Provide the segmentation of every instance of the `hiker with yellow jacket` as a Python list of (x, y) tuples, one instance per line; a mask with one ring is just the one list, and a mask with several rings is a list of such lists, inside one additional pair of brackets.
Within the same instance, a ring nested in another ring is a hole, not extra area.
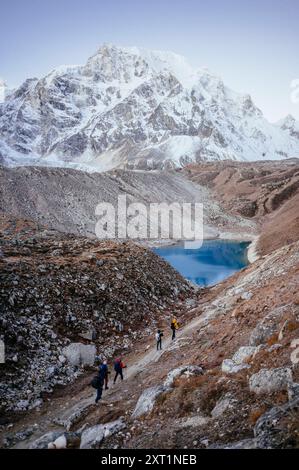
[(172, 337), (172, 341), (175, 340), (176, 336), (176, 331), (179, 327), (178, 323), (176, 318), (174, 317), (171, 323)]

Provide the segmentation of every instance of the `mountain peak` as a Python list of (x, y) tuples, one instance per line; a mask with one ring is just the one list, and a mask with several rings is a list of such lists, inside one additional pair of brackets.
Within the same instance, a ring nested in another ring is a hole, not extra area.
[(172, 52), (132, 47), (122, 47), (105, 42), (84, 66), (65, 66), (57, 68), (38, 82), (29, 79), (0, 105), (0, 159), (10, 164), (37, 164), (75, 167), (103, 171), (118, 167), (149, 169), (182, 166), (197, 160), (244, 160), (279, 159), (299, 156), (299, 134), (293, 117), (287, 117), (280, 126), (269, 124), (249, 95), (240, 95), (227, 88), (220, 77), (214, 75), (205, 68), (197, 69), (191, 66), (183, 56)]

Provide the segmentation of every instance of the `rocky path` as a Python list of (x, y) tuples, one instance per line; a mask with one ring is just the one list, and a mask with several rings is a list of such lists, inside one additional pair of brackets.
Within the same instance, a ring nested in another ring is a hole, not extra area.
[[(146, 351), (134, 353), (127, 357), (127, 368), (124, 373), (125, 379), (123, 383), (119, 382), (115, 385), (112, 384), (114, 370), (111, 372), (110, 387), (108, 391), (104, 392), (102, 400), (98, 406), (94, 405), (95, 392), (89, 385), (90, 377), (85, 384), (78, 392), (74, 391), (73, 396), (66, 388), (63, 397), (52, 398), (43, 406), (41, 410), (30, 417), (25, 425), (27, 429), (35, 425), (37, 430), (29, 439), (16, 443), (15, 448), (27, 448), (31, 446), (34, 441), (47, 432), (52, 431), (61, 431), (73, 429), (78, 429), (87, 421), (89, 425), (90, 415), (96, 416), (98, 412), (106, 414), (113, 413), (119, 414), (138, 400), (143, 388), (142, 384), (147, 381), (149, 374), (155, 381), (155, 370), (162, 368), (165, 377), (169, 371), (161, 359), (165, 353), (173, 351), (180, 348), (180, 346), (188, 344), (188, 339), (196, 329), (198, 329), (212, 313), (212, 311), (195, 318), (184, 326), (178, 331), (176, 340), (172, 341), (171, 336), (166, 336), (163, 342), (163, 347), (162, 351), (157, 351), (153, 340), (153, 346), (145, 345)], [(197, 308), (188, 312), (196, 314)], [(137, 391), (140, 386), (140, 393)]]

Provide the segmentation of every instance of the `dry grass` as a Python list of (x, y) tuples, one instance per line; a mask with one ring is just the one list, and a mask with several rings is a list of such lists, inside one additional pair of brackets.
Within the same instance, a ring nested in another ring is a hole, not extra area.
[(254, 426), (259, 418), (267, 411), (267, 409), (266, 405), (263, 405), (261, 406), (252, 410), (251, 411), (248, 418), (248, 421), (251, 426)]

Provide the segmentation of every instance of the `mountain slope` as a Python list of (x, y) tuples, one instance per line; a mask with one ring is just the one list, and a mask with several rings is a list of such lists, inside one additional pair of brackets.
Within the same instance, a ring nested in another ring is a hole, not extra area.
[(227, 215), (221, 206), (216, 202), (208, 189), (191, 181), (175, 172), (153, 171), (154, 172), (116, 170), (102, 174), (96, 173), (88, 173), (71, 169), (22, 167), (18, 168), (6, 168), (0, 166), (0, 212), (20, 218), (28, 218), (60, 231), (91, 237), (95, 237), (95, 228), (98, 218), (95, 213), (96, 206), (102, 202), (111, 203), (117, 209), (118, 196), (127, 195), (127, 203), (140, 202), (148, 207), (150, 203), (193, 203), (197, 202), (204, 204), (204, 238), (216, 237), (222, 232), (243, 232), (249, 240), (255, 231), (255, 224), (239, 216)]
[(9, 94), (4, 103), (0, 104), (0, 162), (11, 165), (38, 164), (56, 166), (68, 166), (84, 169), (108, 170), (116, 167), (139, 168), (158, 168), (181, 166), (192, 161), (206, 159), (210, 160), (227, 159), (246, 160), (277, 159), (299, 156), (298, 124), (290, 117), (276, 125), (269, 124), (247, 94), (243, 96), (229, 90), (221, 80), (204, 69), (193, 70), (184, 58), (173, 53), (104, 45), (82, 66), (65, 66), (56, 69), (42, 79), (28, 79), (20, 88)]

